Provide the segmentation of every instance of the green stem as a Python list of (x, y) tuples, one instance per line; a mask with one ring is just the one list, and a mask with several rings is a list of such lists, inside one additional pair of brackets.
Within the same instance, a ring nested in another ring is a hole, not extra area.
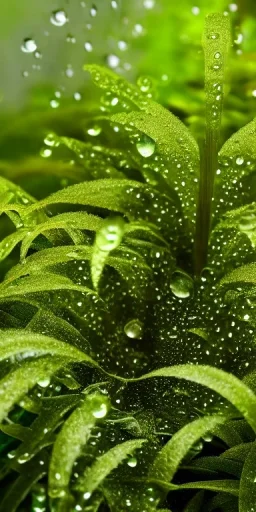
[(214, 186), (214, 180), (217, 168), (218, 156), (218, 135), (215, 130), (206, 129), (206, 136), (204, 141), (202, 142), (200, 150), (200, 171), (199, 194), (197, 209), (196, 225), (195, 244), (194, 248), (195, 274), (198, 276), (207, 263), (208, 244), (211, 225), (212, 205), (212, 201)]
[(226, 62), (230, 44), (230, 22), (227, 16), (220, 14), (212, 14), (206, 17), (204, 34), (203, 35), (203, 44), (205, 59), (205, 82), (206, 104), (206, 124), (204, 141), (201, 145), (200, 166), (199, 194), (197, 207), (196, 228), (194, 248), (194, 269), (195, 275), (199, 276), (202, 270), (207, 265), (207, 256), (211, 225), (212, 209), (212, 201), (214, 190), (214, 182), (218, 164), (218, 152), (222, 112), (223, 94), (225, 75)]

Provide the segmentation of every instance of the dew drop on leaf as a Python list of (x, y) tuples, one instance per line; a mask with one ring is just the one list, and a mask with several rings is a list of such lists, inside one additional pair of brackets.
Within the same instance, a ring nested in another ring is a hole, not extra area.
[(35, 40), (34, 40), (30, 38), (25, 38), (23, 42), (21, 48), (21, 50), (25, 53), (31, 53), (35, 52), (37, 48), (37, 44), (36, 44)]
[(66, 12), (63, 10), (57, 10), (52, 13), (50, 20), (52, 24), (59, 27), (64, 25), (68, 22), (68, 18)]
[(87, 130), (87, 132), (89, 135), (94, 137), (99, 135), (101, 133), (102, 129), (100, 126), (95, 124), (96, 125), (94, 125)]
[(134, 457), (130, 457), (132, 458), (128, 459), (127, 464), (128, 466), (133, 468), (136, 467), (137, 463), (137, 459)]
[(23, 464), (27, 462), (30, 458), (30, 454), (26, 452), (27, 453), (25, 453), (20, 457), (18, 458), (18, 462), (19, 464)]
[(182, 299), (190, 297), (193, 291), (193, 281), (189, 276), (184, 273), (180, 272), (177, 272), (173, 274), (173, 278), (170, 285), (172, 292), (177, 298), (181, 298)]
[(106, 403), (102, 402), (103, 403), (99, 403), (95, 408), (92, 413), (95, 418), (100, 419), (105, 417), (108, 411)]
[(143, 334), (143, 325), (141, 321), (137, 319), (132, 319), (125, 325), (124, 330), (125, 333), (127, 337), (134, 339), (141, 339)]
[(155, 151), (155, 142), (149, 137), (145, 135), (144, 135), (136, 145), (137, 150), (142, 157), (147, 158), (153, 155)]
[(91, 496), (91, 493), (89, 492), (85, 492), (83, 495), (83, 499), (85, 500), (89, 500)]
[(117, 247), (121, 242), (124, 233), (125, 225), (124, 220), (120, 217), (115, 217), (107, 219), (106, 220), (103, 226), (99, 231), (96, 236), (96, 244), (101, 251), (111, 251)]

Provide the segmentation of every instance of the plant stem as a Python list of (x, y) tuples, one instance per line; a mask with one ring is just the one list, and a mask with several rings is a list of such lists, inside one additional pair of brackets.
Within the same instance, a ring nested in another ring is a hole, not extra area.
[(217, 168), (218, 157), (218, 135), (215, 130), (211, 130), (207, 126), (205, 140), (201, 142), (200, 153), (200, 171), (199, 194), (197, 209), (196, 228), (194, 251), (194, 267), (195, 275), (199, 276), (202, 270), (206, 266), (207, 260), (208, 246), (211, 223), (212, 201), (214, 186), (214, 180)]
[(212, 14), (206, 17), (205, 28), (203, 36), (203, 44), (205, 59), (205, 82), (206, 104), (206, 119), (205, 138), (201, 145), (200, 164), (199, 194), (197, 208), (195, 241), (194, 246), (194, 271), (196, 276), (199, 276), (202, 270), (207, 263), (208, 246), (211, 226), (212, 206), (212, 201), (214, 189), (214, 182), (218, 164), (218, 151), (222, 113), (223, 95), (223, 91), (225, 76), (226, 61), (230, 45), (230, 22), (227, 16), (220, 14)]

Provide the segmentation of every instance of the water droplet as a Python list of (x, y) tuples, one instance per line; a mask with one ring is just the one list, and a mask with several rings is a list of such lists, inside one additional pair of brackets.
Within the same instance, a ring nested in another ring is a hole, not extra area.
[(90, 499), (91, 495), (91, 493), (89, 492), (85, 492), (83, 495), (83, 499), (86, 500)]
[(99, 135), (101, 133), (102, 129), (99, 125), (94, 125), (94, 126), (88, 129), (87, 132), (89, 135), (94, 137)]
[(118, 4), (117, 0), (111, 0), (111, 6), (113, 9), (117, 9), (118, 8)]
[(119, 246), (122, 240), (123, 235), (125, 230), (125, 221), (120, 217), (115, 217), (113, 218), (109, 218), (104, 221), (104, 225), (102, 227), (96, 235), (96, 243), (98, 247), (101, 251), (111, 251)]
[(131, 457), (127, 462), (128, 466), (132, 467), (132, 468), (136, 467), (137, 463), (137, 459), (135, 457)]
[(215, 40), (219, 39), (220, 35), (219, 37), (219, 33), (211, 33), (207, 36), (209, 40), (210, 39)]
[(50, 20), (52, 24), (59, 27), (64, 25), (68, 22), (68, 18), (66, 12), (63, 10), (57, 10), (52, 13)]
[(82, 98), (82, 97), (81, 93), (77, 92), (74, 93), (74, 98), (76, 101), (80, 101)]
[(153, 9), (155, 5), (155, 0), (144, 0), (144, 3), (143, 4), (146, 9)]
[(18, 462), (19, 464), (23, 464), (27, 462), (30, 458), (30, 454), (27, 452), (25, 453), (21, 456), (18, 458)]
[(119, 43), (117, 44), (119, 49), (122, 51), (128, 50), (127, 49), (128, 46), (127, 43), (124, 41), (121, 40), (117, 42)]
[(197, 15), (201, 14), (200, 13), (200, 8), (197, 6), (193, 6), (191, 10), (192, 14)]
[(59, 481), (61, 478), (61, 474), (59, 473), (55, 473), (55, 479)]
[(69, 78), (72, 78), (74, 75), (74, 71), (72, 67), (73, 66), (69, 64), (66, 69), (65, 71), (65, 75)]
[(142, 339), (143, 333), (143, 324), (140, 320), (136, 319), (132, 319), (125, 325), (124, 330), (125, 333), (127, 337), (134, 339)]
[(85, 42), (84, 46), (86, 51), (88, 52), (92, 52), (93, 51), (93, 47), (91, 43), (89, 42)]
[(108, 411), (108, 409), (106, 403), (103, 402), (99, 404), (95, 408), (92, 414), (95, 418), (100, 419), (105, 417)]
[(141, 156), (142, 156), (145, 158), (152, 156), (155, 151), (155, 142), (150, 138), (145, 135), (144, 135), (136, 145), (137, 150)]
[(38, 383), (39, 386), (45, 388), (49, 386), (50, 382), (50, 378), (44, 378), (46, 379), (39, 380)]
[(193, 291), (193, 281), (191, 277), (186, 274), (182, 272), (174, 272), (172, 281), (170, 285), (172, 292), (175, 296), (182, 299), (190, 297)]
[(24, 53), (31, 53), (35, 52), (37, 48), (37, 44), (36, 44), (35, 40), (31, 39), (32, 38), (27, 38), (26, 40), (25, 38), (22, 44), (21, 48)]
[(52, 150), (49, 148), (42, 148), (40, 151), (40, 156), (44, 158), (49, 158), (52, 154)]
[(236, 164), (240, 166), (241, 164), (242, 166), (244, 162), (244, 158), (242, 157), (238, 157), (236, 160)]
[(120, 60), (118, 56), (113, 54), (111, 54), (106, 57), (106, 59), (107, 65), (112, 69), (113, 69), (117, 68), (120, 62)]
[(221, 57), (221, 53), (220, 52), (216, 52), (214, 55), (215, 60), (216, 59), (219, 59)]
[(50, 101), (50, 106), (55, 109), (59, 107), (60, 104), (59, 103), (57, 100), (54, 99)]
[(95, 5), (94, 4), (90, 10), (90, 13), (91, 17), (96, 17), (97, 13), (97, 9)]
[(137, 84), (141, 91), (146, 93), (150, 91), (152, 88), (152, 80), (149, 78), (145, 76), (138, 77)]
[(59, 142), (55, 134), (53, 133), (48, 133), (45, 138), (44, 141), (44, 143), (48, 146), (52, 147), (56, 147), (59, 146)]

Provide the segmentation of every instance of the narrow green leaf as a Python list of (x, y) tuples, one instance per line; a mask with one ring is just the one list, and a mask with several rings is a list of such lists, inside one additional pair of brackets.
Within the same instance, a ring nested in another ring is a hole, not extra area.
[(31, 434), (31, 428), (27, 427), (22, 426), (24, 425), (14, 423), (12, 424), (0, 424), (0, 430), (7, 435), (20, 440), (21, 441), (25, 441), (30, 438)]
[(97, 459), (92, 465), (92, 466), (86, 469), (83, 475), (79, 478), (75, 488), (84, 492), (91, 494), (95, 491), (107, 476), (115, 469), (131, 454), (137, 449), (141, 448), (141, 447), (146, 440), (144, 439), (135, 439), (119, 444), (108, 451), (99, 457)]
[(85, 212), (70, 212), (68, 213), (60, 214), (48, 219), (46, 222), (39, 224), (31, 229), (24, 239), (22, 243), (21, 252), (21, 259), (25, 258), (29, 248), (34, 239), (40, 234), (44, 233), (46, 231), (54, 229), (65, 229), (67, 232), (70, 228), (75, 229), (89, 230), (95, 231), (99, 229), (102, 225), (103, 219), (94, 215), (88, 214)]
[(53, 442), (53, 438), (52, 434), (56, 428), (60, 423), (67, 412), (76, 407), (81, 400), (81, 395), (71, 394), (73, 395), (65, 395), (57, 397), (44, 398), (42, 402), (40, 413), (31, 426), (30, 434), (16, 450), (16, 458), (26, 458), (27, 461), (32, 458), (43, 448), (52, 442)]
[[(228, 139), (220, 150), (220, 160), (226, 163), (228, 161), (229, 165), (224, 167), (224, 172), (221, 173), (219, 178), (220, 186), (222, 186), (224, 181), (227, 188), (234, 186), (233, 180), (238, 180), (255, 169), (256, 159), (256, 147), (255, 143), (256, 133), (256, 117), (255, 119), (243, 127)], [(245, 165), (248, 160), (252, 165)]]
[(216, 512), (220, 510), (224, 512), (238, 512), (238, 506), (237, 497), (232, 496), (222, 493), (220, 493), (213, 497), (206, 506), (205, 508), (205, 512)]
[(193, 497), (188, 503), (184, 509), (183, 512), (200, 512), (203, 502), (204, 496), (204, 492), (202, 491), (197, 492)]
[(84, 361), (97, 367), (97, 363), (92, 360), (88, 355), (82, 352), (68, 343), (57, 340), (54, 338), (35, 333), (31, 333), (25, 330), (8, 330), (4, 331), (1, 331), (0, 344), (0, 361), (16, 355), (21, 354), (36, 357), (49, 354), (52, 356), (60, 357), (67, 362), (70, 361)]
[(215, 473), (226, 473), (234, 476), (240, 478), (242, 468), (242, 464), (240, 462), (229, 459), (223, 457), (211, 456), (209, 457), (201, 457), (192, 461), (189, 466), (191, 470), (197, 470), (201, 471), (205, 473), (209, 471)]
[(109, 405), (108, 399), (104, 396), (99, 394), (95, 394), (86, 396), (84, 403), (71, 414), (65, 423), (57, 437), (54, 445), (50, 464), (49, 477), (49, 493), (51, 497), (61, 497), (65, 496), (68, 487), (73, 465), (75, 461), (79, 456), (83, 447), (87, 442), (91, 434), (91, 432), (98, 418), (102, 418), (106, 415)]
[(64, 365), (66, 364), (66, 358), (60, 357), (53, 358), (49, 356), (37, 360), (26, 362), (19, 368), (10, 373), (0, 381), (0, 421), (5, 419), (12, 407), (32, 388), (42, 379), (50, 379), (53, 374)]
[[(54, 204), (77, 204), (98, 207), (117, 212), (125, 213), (128, 218), (133, 218), (131, 211), (131, 207), (138, 207), (138, 201), (135, 195), (140, 192), (149, 195), (152, 190), (145, 184), (130, 180), (108, 179), (90, 181), (70, 186), (64, 189), (60, 190), (46, 198), (28, 207), (25, 214), (29, 215), (33, 212)], [(158, 192), (154, 191), (155, 195)]]
[(42, 478), (47, 471), (47, 456), (40, 453), (40, 456), (30, 464), (26, 465), (26, 471), (19, 476), (10, 486), (7, 492), (4, 496), (0, 504), (0, 512), (16, 512), (19, 506), (30, 492), (32, 487), (36, 482)]
[(81, 292), (88, 294), (95, 294), (94, 291), (82, 285), (76, 285), (67, 277), (52, 273), (46, 273), (41, 275), (35, 276), (27, 276), (17, 281), (9, 283), (7, 280), (2, 282), (0, 286), (0, 300), (28, 294), (33, 294), (41, 292), (59, 290), (72, 290)]
[(193, 482), (189, 483), (180, 485), (178, 487), (179, 490), (188, 489), (201, 489), (216, 492), (221, 492), (230, 494), (234, 496), (238, 496), (239, 492), (239, 481), (237, 480), (215, 480), (211, 481)]
[(230, 448), (220, 455), (220, 458), (227, 458), (231, 460), (239, 461), (244, 462), (250, 451), (252, 447), (252, 443), (250, 442), (248, 443), (244, 443), (240, 445)]
[(220, 285), (230, 284), (237, 283), (243, 283), (256, 284), (256, 263), (250, 263), (241, 267), (237, 268), (226, 276), (220, 281)]
[(168, 481), (172, 480), (182, 461), (185, 456), (191, 448), (205, 433), (213, 430), (215, 426), (225, 421), (225, 417), (218, 415), (208, 416), (194, 421), (185, 426), (176, 433), (173, 436), (158, 453), (149, 471), (149, 477), (155, 477), (157, 480)]
[(0, 262), (4, 260), (12, 251), (16, 246), (19, 243), (25, 238), (27, 231), (27, 229), (21, 229), (13, 233), (4, 238), (0, 243)]
[(256, 503), (256, 456), (256, 442), (254, 442), (245, 460), (242, 472), (240, 484), (239, 497), (239, 512), (246, 512), (253, 511)]
[(256, 395), (246, 385), (233, 375), (216, 368), (204, 365), (189, 365), (180, 365), (171, 367), (167, 367), (153, 371), (137, 379), (133, 379), (136, 381), (143, 380), (148, 378), (163, 377), (173, 377), (188, 380), (208, 387), (218, 393), (233, 404), (237, 408), (254, 430), (256, 433)]

